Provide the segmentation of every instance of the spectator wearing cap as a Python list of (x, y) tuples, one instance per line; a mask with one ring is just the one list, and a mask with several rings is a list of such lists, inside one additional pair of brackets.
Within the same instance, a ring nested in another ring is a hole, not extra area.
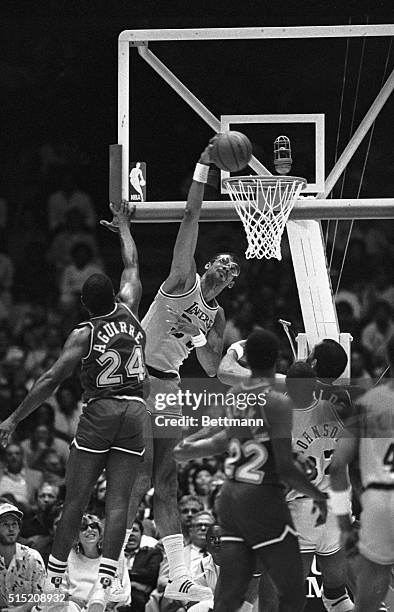
[[(29, 612), (38, 601), (34, 601), (34, 595), (38, 597), (43, 592), (46, 574), (43, 560), (38, 552), (24, 545), (17, 542), (19, 536), (23, 514), (16, 506), (8, 503), (0, 503), (0, 608), (12, 608), (21, 612)], [(33, 596), (31, 601), (27, 601), (29, 594)]]
[(34, 506), (38, 489), (42, 482), (43, 478), (41, 472), (24, 467), (24, 459), (23, 450), (19, 444), (11, 443), (5, 448), (5, 465), (0, 476), (0, 496), (8, 493), (12, 493), (16, 499), (17, 503), (27, 509)]

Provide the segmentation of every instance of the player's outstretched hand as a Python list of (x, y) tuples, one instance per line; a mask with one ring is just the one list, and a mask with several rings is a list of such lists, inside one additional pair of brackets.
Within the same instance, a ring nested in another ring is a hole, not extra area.
[(198, 326), (193, 323), (187, 318), (179, 314), (174, 310), (168, 306), (166, 308), (171, 318), (167, 319), (166, 318), (166, 322), (171, 324), (172, 328), (168, 333), (172, 335), (175, 333), (181, 333), (188, 334), (194, 336), (199, 334), (200, 330)]
[(115, 233), (119, 233), (119, 224), (121, 220), (125, 221), (130, 222), (131, 219), (135, 211), (135, 205), (122, 200), (122, 201), (116, 204), (111, 202), (108, 206), (113, 214), (113, 218), (111, 222), (104, 220), (100, 220), (100, 224)]
[(0, 424), (0, 445), (4, 448), (8, 445), (9, 439), (10, 435), (11, 436), (15, 429), (15, 424), (9, 419), (7, 419), (1, 423)]
[(208, 144), (204, 150), (201, 154), (199, 161), (199, 163), (201, 163), (207, 165), (213, 163), (212, 159), (211, 158), (211, 152), (213, 147), (213, 143), (214, 143), (218, 136), (219, 135), (215, 135), (215, 136), (211, 138)]
[(317, 514), (315, 524), (316, 527), (321, 525), (325, 523), (326, 521), (328, 509), (327, 504), (327, 499), (323, 500), (314, 500), (313, 505), (312, 513)]

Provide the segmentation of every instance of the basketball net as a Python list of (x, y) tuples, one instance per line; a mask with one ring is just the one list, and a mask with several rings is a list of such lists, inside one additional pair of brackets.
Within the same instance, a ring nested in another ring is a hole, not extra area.
[(254, 258), (275, 258), (281, 261), (281, 240), (285, 226), (291, 211), (301, 191), (306, 185), (306, 180), (298, 177), (284, 176), (254, 176), (238, 177), (223, 179), (223, 184), (233, 201), (237, 212), (243, 224), (247, 239), (248, 245), (245, 255), (247, 259)]

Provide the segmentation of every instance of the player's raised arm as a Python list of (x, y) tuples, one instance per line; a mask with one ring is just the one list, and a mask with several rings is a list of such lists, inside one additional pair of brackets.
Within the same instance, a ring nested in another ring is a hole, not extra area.
[(61, 382), (70, 376), (82, 357), (88, 353), (90, 337), (90, 328), (86, 327), (82, 327), (74, 330), (69, 336), (59, 357), (52, 367), (40, 376), (28, 394), (16, 410), (4, 421), (0, 425), (0, 442), (4, 447), (7, 443), (8, 439), (18, 424), (23, 420), (31, 413), (44, 401), (50, 396)]
[(131, 213), (127, 202), (123, 201), (118, 205), (110, 204), (110, 208), (114, 215), (114, 220), (118, 227), (122, 256), (124, 267), (120, 282), (120, 288), (117, 296), (119, 300), (127, 305), (135, 315), (137, 315), (142, 292), (142, 287), (139, 274), (139, 267), (137, 247), (131, 234), (129, 225)]
[(209, 169), (209, 165), (211, 162), (210, 153), (212, 146), (211, 141), (202, 153), (194, 171), (193, 180), (188, 193), (187, 201), (182, 221), (179, 229), (174, 247), (170, 273), (163, 286), (164, 291), (171, 293), (176, 290), (187, 291), (192, 287), (195, 281), (196, 269), (194, 258), (198, 235), (198, 226), (204, 193), (205, 184), (207, 180)]

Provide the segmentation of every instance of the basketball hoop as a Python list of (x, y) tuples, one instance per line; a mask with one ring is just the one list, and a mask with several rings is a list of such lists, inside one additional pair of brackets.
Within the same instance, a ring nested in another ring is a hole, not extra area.
[(237, 176), (224, 179), (223, 184), (229, 193), (245, 229), (248, 245), (245, 255), (247, 259), (254, 258), (275, 258), (282, 260), (280, 245), (283, 232), (291, 211), (301, 191), (306, 185), (306, 180), (302, 178), (289, 176)]

